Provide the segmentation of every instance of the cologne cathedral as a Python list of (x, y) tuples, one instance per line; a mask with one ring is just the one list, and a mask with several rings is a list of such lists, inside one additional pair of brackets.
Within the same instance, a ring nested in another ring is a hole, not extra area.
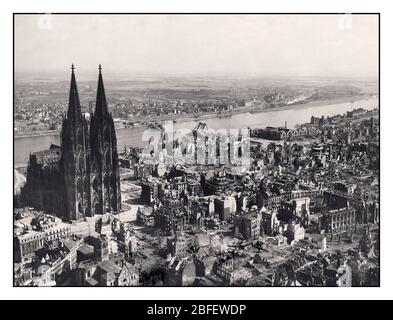
[(27, 171), (27, 180), (22, 193), (22, 198), (25, 204), (56, 215), (66, 221), (78, 220), (109, 212), (116, 213), (120, 211), (121, 207), (120, 181), (115, 126), (107, 105), (102, 74), (100, 65), (95, 109), (88, 121), (82, 113), (75, 76), (74, 67), (72, 65), (68, 110), (63, 119), (60, 139), (61, 146), (53, 145), (47, 150), (31, 154)]

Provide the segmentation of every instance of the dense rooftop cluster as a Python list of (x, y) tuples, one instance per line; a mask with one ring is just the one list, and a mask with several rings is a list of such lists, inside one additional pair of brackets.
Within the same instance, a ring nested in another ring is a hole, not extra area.
[[(119, 157), (123, 206), (118, 214), (108, 213), (77, 223), (65, 223), (44, 213), (25, 208), (15, 210), (15, 281), (16, 285), (143, 286), (373, 286), (379, 285), (379, 125), (378, 110), (367, 111), (359, 109), (346, 114), (330, 117), (312, 118), (310, 123), (301, 124), (295, 129), (279, 128), (251, 129), (250, 166), (246, 172), (233, 171), (229, 165), (168, 164), (163, 161), (156, 164), (144, 163), (140, 149), (127, 146)], [(206, 123), (196, 126), (206, 128)], [(269, 133), (274, 138), (267, 141)]]

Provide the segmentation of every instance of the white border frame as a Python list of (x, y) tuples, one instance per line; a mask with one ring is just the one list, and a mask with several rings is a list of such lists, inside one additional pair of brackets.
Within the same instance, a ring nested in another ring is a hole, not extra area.
[[(327, 1), (289, 0), (262, 1), (244, 0), (240, 1), (228, 0), (176, 0), (160, 1), (156, 0), (134, 1), (111, 0), (113, 1), (37, 0), (33, 1), (25, 0), (12, 1), (6, 0), (0, 2), (0, 42), (2, 46), (0, 53), (0, 85), (2, 97), (1, 113), (2, 153), (0, 159), (2, 217), (0, 227), (1, 258), (0, 271), (0, 299), (7, 299), (139, 299), (291, 299), (390, 299), (393, 295), (393, 265), (391, 245), (393, 242), (391, 229), (393, 225), (393, 215), (388, 182), (392, 180), (392, 166), (388, 164), (392, 157), (392, 148), (388, 147), (388, 137), (392, 137), (392, 126), (389, 122), (393, 112), (391, 80), (393, 49), (389, 30), (393, 30), (393, 11), (389, 11), (390, 3), (377, 0), (331, 0)], [(127, 12), (201, 12), (253, 12), (257, 13), (268, 12), (380, 12), (381, 40), (380, 53), (382, 70), (380, 79), (381, 89), (381, 141), (384, 146), (381, 150), (381, 228), (381, 288), (376, 288), (205, 288), (105, 288), (12, 288), (12, 247), (12, 190), (13, 144), (12, 137), (13, 123), (12, 119), (13, 109), (13, 53), (12, 49), (13, 41), (12, 23), (13, 19), (13, 12)]]

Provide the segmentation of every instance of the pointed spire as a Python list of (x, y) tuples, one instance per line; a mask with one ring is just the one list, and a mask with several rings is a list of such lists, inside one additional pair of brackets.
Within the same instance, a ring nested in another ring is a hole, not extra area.
[(74, 70), (75, 70), (74, 66), (72, 63), (71, 68), (72, 71), (71, 76), (70, 92), (69, 97), (69, 104), (68, 109), (67, 116), (75, 118), (75, 116), (81, 113), (81, 110), (79, 98), (77, 87)]
[(96, 103), (95, 114), (104, 114), (108, 112), (107, 102), (106, 99), (105, 92), (102, 75), (102, 68), (100, 63), (98, 70), (99, 68), (99, 76), (98, 81), (97, 92)]

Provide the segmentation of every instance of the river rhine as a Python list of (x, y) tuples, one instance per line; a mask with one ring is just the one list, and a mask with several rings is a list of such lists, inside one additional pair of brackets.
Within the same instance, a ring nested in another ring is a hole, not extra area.
[[(370, 110), (378, 107), (378, 97), (365, 100), (361, 100), (349, 103), (342, 103), (318, 106), (297, 108), (285, 110), (271, 111), (259, 113), (247, 113), (237, 114), (223, 118), (215, 117), (199, 120), (206, 123), (209, 129), (238, 129), (250, 127), (254, 128), (258, 127), (263, 128), (267, 126), (284, 126), (285, 121), (287, 121), (287, 127), (292, 128), (297, 124), (305, 123), (310, 121), (311, 116), (330, 116), (338, 114), (342, 114), (355, 108), (361, 107)], [(38, 151), (48, 149), (51, 143), (56, 144), (60, 143), (59, 135), (52, 134), (44, 136), (15, 137), (14, 146), (15, 164), (22, 164), (28, 161), (29, 154)], [(122, 150), (124, 145), (133, 146), (142, 146), (142, 134), (145, 129), (143, 126), (136, 128), (117, 129), (118, 151)], [(177, 130), (182, 128), (193, 129), (199, 121), (176, 122), (173, 129)]]

